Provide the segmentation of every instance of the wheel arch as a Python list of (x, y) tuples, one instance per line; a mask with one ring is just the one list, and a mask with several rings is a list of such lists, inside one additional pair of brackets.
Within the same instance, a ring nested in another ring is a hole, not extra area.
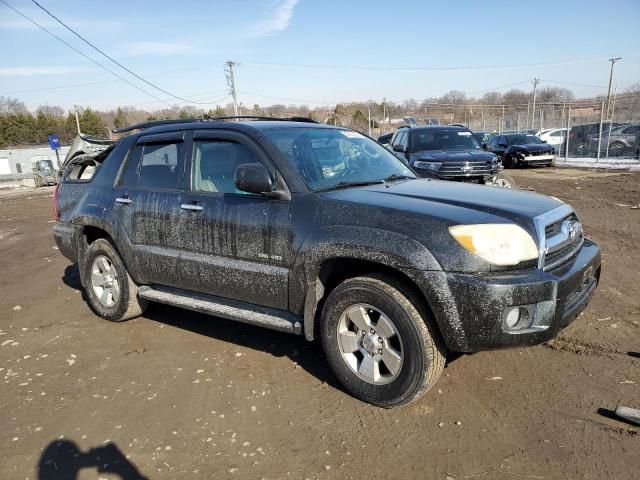
[[(435, 320), (434, 312), (431, 306), (431, 301), (418, 286), (415, 280), (408, 271), (376, 261), (354, 257), (336, 256), (322, 261), (319, 266), (316, 277), (309, 283), (305, 297), (304, 312), (304, 334), (306, 339), (313, 340), (319, 336), (320, 320), (324, 303), (331, 292), (339, 285), (347, 279), (373, 274), (382, 275), (391, 279), (398, 284), (405, 290), (411, 292), (413, 298), (419, 299), (420, 305), (415, 306), (419, 309), (423, 308)], [(437, 321), (434, 321), (434, 327), (442, 339), (442, 334)]]

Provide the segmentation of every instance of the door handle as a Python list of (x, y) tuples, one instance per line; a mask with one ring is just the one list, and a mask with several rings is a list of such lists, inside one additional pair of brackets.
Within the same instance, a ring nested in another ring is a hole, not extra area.
[(124, 197), (119, 197), (115, 199), (116, 203), (124, 204), (128, 204), (132, 203), (132, 200), (128, 198)]
[(181, 204), (181, 209), (191, 211), (202, 211), (203, 209), (204, 208), (200, 205), (192, 204)]

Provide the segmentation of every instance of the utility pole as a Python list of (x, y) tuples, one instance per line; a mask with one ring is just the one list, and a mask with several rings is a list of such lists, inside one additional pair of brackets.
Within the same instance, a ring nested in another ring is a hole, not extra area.
[(534, 78), (532, 84), (533, 82), (533, 89), (532, 110), (532, 116), (531, 129), (535, 129), (535, 114), (536, 96), (536, 92), (537, 86), (540, 82), (540, 79), (536, 78)]
[(238, 112), (237, 95), (235, 81), (234, 76), (233, 67), (239, 65), (239, 63), (230, 60), (225, 63), (225, 70), (226, 80), (229, 87), (229, 92), (233, 99), (234, 111), (234, 115), (238, 117)]
[(611, 92), (612, 84), (614, 69), (614, 64), (618, 61), (622, 59), (622, 57), (612, 57), (608, 59), (611, 63), (610, 70), (610, 75), (608, 87), (607, 102), (607, 113), (606, 118), (610, 120), (612, 116), (611, 107)]

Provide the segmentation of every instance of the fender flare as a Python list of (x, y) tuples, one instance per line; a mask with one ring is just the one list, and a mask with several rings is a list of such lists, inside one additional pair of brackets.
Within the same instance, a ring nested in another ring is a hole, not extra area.
[(321, 229), (305, 239), (298, 253), (293, 267), (290, 291), (291, 299), (300, 299), (298, 303), (290, 305), (292, 311), (303, 311), (305, 337), (311, 341), (314, 337), (315, 322), (319, 303), (325, 297), (325, 289), (319, 276), (322, 266), (326, 261), (338, 259), (359, 260), (379, 264), (397, 271), (412, 279), (408, 271), (418, 270), (429, 271), (442, 271), (442, 267), (429, 250), (417, 240), (398, 233), (364, 227), (333, 226)]

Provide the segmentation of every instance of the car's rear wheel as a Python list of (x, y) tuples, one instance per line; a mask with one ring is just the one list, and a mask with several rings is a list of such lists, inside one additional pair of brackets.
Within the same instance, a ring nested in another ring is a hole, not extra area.
[(105, 319), (116, 322), (122, 321), (142, 315), (148, 303), (138, 297), (138, 288), (128, 273), (116, 250), (108, 240), (100, 238), (90, 244), (84, 256), (84, 263), (80, 266), (83, 270), (83, 277), (89, 304), (92, 310), (98, 315)]
[(324, 350), (330, 365), (339, 381), (349, 393), (362, 400), (375, 405), (388, 408), (408, 403), (418, 398), (434, 385), (443, 370), (445, 361), (445, 348), (427, 310), (416, 296), (390, 277), (372, 275), (347, 280), (335, 288), (326, 300), (322, 314), (321, 337)]

